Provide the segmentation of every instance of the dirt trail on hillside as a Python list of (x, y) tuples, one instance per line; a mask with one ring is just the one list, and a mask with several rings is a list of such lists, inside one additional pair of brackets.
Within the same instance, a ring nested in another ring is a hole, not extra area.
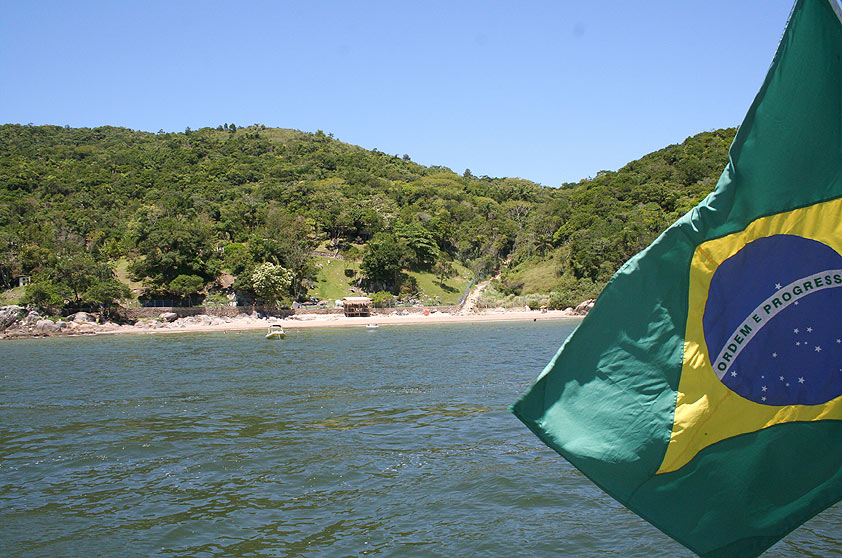
[(482, 292), (488, 285), (492, 281), (489, 279), (476, 284), (476, 285), (468, 295), (458, 313), (461, 314), (477, 312), (477, 302)]

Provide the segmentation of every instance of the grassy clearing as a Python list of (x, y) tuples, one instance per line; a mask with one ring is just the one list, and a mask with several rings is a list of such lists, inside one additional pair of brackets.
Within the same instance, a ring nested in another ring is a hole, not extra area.
[[(310, 296), (314, 296), (322, 300), (336, 300), (348, 296), (360, 295), (351, 291), (351, 287), (354, 281), (359, 278), (359, 262), (346, 261), (323, 257), (316, 257), (315, 262), (319, 269), (315, 286), (309, 292)], [(470, 270), (457, 264), (455, 268), (457, 275), (445, 281), (445, 287), (441, 286), (433, 273), (427, 272), (407, 272), (416, 279), (421, 294), (432, 298), (439, 297), (441, 304), (456, 304), (470, 281)], [(355, 270), (356, 275), (350, 278), (345, 275), (345, 269)]]
[(355, 273), (359, 274), (359, 263), (350, 261), (346, 261), (324, 257), (317, 257), (314, 262), (319, 269), (316, 283), (312, 289), (310, 289), (309, 294), (323, 300), (334, 300), (355, 295), (350, 289), (355, 278), (350, 278), (345, 275), (345, 269), (352, 269)]
[(553, 260), (547, 260), (539, 262), (531, 262), (530, 265), (515, 275), (524, 282), (522, 294), (541, 293), (548, 293), (554, 290), (558, 287), (560, 281), (557, 272), (557, 268)]
[(122, 302), (130, 307), (140, 306), (139, 305), (137, 294), (143, 290), (143, 283), (138, 281), (133, 281), (130, 277), (128, 271), (129, 261), (125, 258), (119, 258), (114, 264), (114, 272), (117, 279), (128, 286), (132, 294), (130, 298)]
[(434, 298), (438, 297), (441, 303), (447, 305), (452, 305), (457, 303), (465, 289), (470, 282), (470, 270), (457, 264), (454, 267), (457, 275), (445, 281), (443, 289), (434, 273), (426, 272), (409, 272), (409, 275), (415, 277), (418, 283), (418, 287), (422, 294)]
[(22, 305), (22, 299), (25, 293), (25, 287), (17, 287), (0, 292), (0, 306), (15, 305)]
[(131, 289), (137, 290), (142, 288), (143, 284), (140, 282), (131, 280), (128, 273), (129, 261), (125, 258), (121, 258), (116, 261), (114, 269), (117, 279), (121, 282), (127, 285)]

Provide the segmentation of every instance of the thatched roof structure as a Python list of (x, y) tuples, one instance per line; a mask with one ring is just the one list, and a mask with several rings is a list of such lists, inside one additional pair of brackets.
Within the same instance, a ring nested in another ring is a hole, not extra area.
[(370, 316), (371, 311), (372, 300), (368, 297), (344, 297), (342, 301), (345, 317)]

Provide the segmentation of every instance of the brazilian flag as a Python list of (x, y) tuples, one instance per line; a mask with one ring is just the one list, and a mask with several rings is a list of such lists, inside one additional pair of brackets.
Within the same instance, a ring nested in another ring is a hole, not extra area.
[(595, 306), (513, 410), (532, 431), (611, 496), (702, 557), (752, 557), (758, 555), (808, 519), (842, 499), (842, 25), (836, 0), (797, 0), (768, 73), (729, 150), (729, 162), (713, 192), (616, 273)]

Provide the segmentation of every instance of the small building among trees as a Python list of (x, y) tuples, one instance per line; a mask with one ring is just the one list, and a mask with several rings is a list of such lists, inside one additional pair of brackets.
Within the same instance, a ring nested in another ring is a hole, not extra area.
[(370, 317), (372, 301), (369, 297), (344, 297), (342, 301), (343, 308), (345, 317)]

